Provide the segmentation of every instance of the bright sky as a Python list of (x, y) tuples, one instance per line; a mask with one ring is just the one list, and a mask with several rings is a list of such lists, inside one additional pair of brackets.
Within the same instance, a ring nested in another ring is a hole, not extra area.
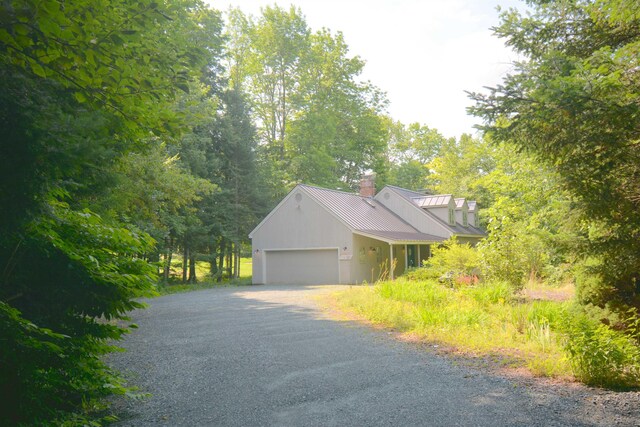
[(463, 91), (481, 91), (483, 87), (497, 84), (505, 74), (512, 69), (511, 63), (517, 59), (516, 55), (504, 46), (504, 42), (493, 35), (489, 28), (498, 24), (496, 6), (524, 8), (523, 2), (516, 0), (278, 0), (239, 0), (233, 1), (207, 0), (215, 8), (224, 11), (230, 6), (238, 7), (246, 13), (259, 16), (261, 7), (276, 4), (287, 9), (291, 4), (300, 7), (312, 31), (324, 27), (343, 33), (351, 55), (358, 55), (367, 62), (362, 76), (386, 92), (390, 103), (388, 111), (393, 118), (406, 124), (417, 122), (436, 129), (447, 137), (474, 132), (473, 125), (479, 123), (478, 119), (467, 115), (465, 109), (471, 102)]

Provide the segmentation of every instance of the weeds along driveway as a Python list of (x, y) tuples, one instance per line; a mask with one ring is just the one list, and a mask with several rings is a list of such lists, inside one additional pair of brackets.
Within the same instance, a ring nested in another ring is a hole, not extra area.
[(129, 351), (109, 357), (111, 365), (125, 372), (130, 381), (153, 396), (138, 402), (117, 402), (116, 407), (120, 412), (120, 426), (166, 425), (171, 426), (410, 426), (585, 425), (638, 425), (637, 410), (629, 400), (606, 403), (612, 394), (575, 386), (533, 386), (466, 367), (413, 345), (393, 340), (387, 332), (354, 323), (334, 321), (323, 315), (314, 303), (314, 295), (338, 289), (334, 287), (296, 287), (253, 286), (249, 287), (212, 289), (166, 296), (149, 301), (150, 308), (132, 313), (138, 326), (122, 345)]

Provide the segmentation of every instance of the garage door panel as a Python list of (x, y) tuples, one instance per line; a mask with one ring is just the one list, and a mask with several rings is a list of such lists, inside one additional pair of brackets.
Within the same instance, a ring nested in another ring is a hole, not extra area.
[(313, 250), (289, 250), (265, 251), (266, 257), (265, 263), (266, 267), (266, 278), (265, 282), (268, 284), (299, 284), (303, 285), (312, 284), (335, 284), (339, 282), (338, 267), (338, 253), (337, 249), (315, 249)]

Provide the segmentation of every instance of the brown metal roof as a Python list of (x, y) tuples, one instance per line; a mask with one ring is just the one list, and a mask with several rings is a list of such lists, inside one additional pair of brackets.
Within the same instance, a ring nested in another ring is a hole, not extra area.
[(420, 241), (440, 241), (442, 238), (421, 233), (373, 198), (364, 198), (356, 194), (305, 185), (298, 185), (302, 188), (331, 212), (355, 231), (359, 231), (375, 236), (383, 237), (388, 240), (399, 241), (411, 240)]

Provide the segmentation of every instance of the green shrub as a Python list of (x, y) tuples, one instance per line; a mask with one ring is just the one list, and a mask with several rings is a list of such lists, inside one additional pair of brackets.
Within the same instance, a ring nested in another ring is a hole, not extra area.
[[(20, 242), (20, 263), (15, 264), (7, 286), (0, 288), (0, 318), (0, 392), (3, 408), (0, 412), (0, 425), (82, 425), (81, 419), (101, 416), (105, 408), (102, 398), (114, 394), (126, 395), (131, 392), (117, 375), (103, 361), (102, 356), (116, 349), (111, 343), (121, 338), (129, 329), (127, 311), (145, 306), (138, 298), (154, 295), (153, 288), (156, 279), (154, 266), (140, 258), (138, 254), (149, 252), (154, 241), (147, 235), (116, 227), (87, 210), (74, 211), (65, 203), (51, 201), (49, 215), (31, 223), (29, 237)], [(11, 247), (0, 240), (0, 255), (10, 254)], [(17, 286), (26, 283), (30, 286)]]
[(427, 261), (426, 268), (431, 270), (432, 277), (449, 277), (454, 284), (457, 278), (468, 276), (479, 276), (481, 271), (480, 267), (481, 261), (477, 250), (466, 243), (460, 245), (454, 237), (432, 248), (432, 256)]
[(615, 388), (640, 386), (640, 348), (637, 341), (622, 332), (614, 330), (607, 325), (594, 320), (583, 313), (575, 311), (565, 318), (565, 329), (567, 336), (565, 347), (573, 367), (576, 377), (587, 384)]
[(615, 294), (615, 289), (611, 286), (606, 285), (601, 273), (603, 266), (602, 260), (594, 257), (590, 257), (580, 261), (575, 264), (573, 269), (574, 279), (576, 286), (576, 296), (579, 302), (584, 305), (592, 304), (598, 306), (604, 306), (606, 302), (611, 300)]
[(474, 288), (471, 288), (467, 291), (472, 298), (479, 303), (485, 305), (509, 302), (513, 295), (513, 291), (510, 285), (505, 282), (491, 282), (489, 283), (484, 283)]
[(549, 262), (546, 246), (541, 238), (525, 228), (524, 224), (520, 222), (512, 222), (507, 216), (498, 220), (490, 221), (488, 228), (489, 236), (478, 244), (478, 251), (481, 257), (483, 271), (488, 279), (508, 282), (516, 291), (523, 288), (526, 281), (531, 278), (540, 278)]
[(436, 279), (440, 277), (435, 270), (427, 267), (420, 267), (416, 268), (410, 268), (404, 276), (407, 280), (414, 281), (424, 281)]

